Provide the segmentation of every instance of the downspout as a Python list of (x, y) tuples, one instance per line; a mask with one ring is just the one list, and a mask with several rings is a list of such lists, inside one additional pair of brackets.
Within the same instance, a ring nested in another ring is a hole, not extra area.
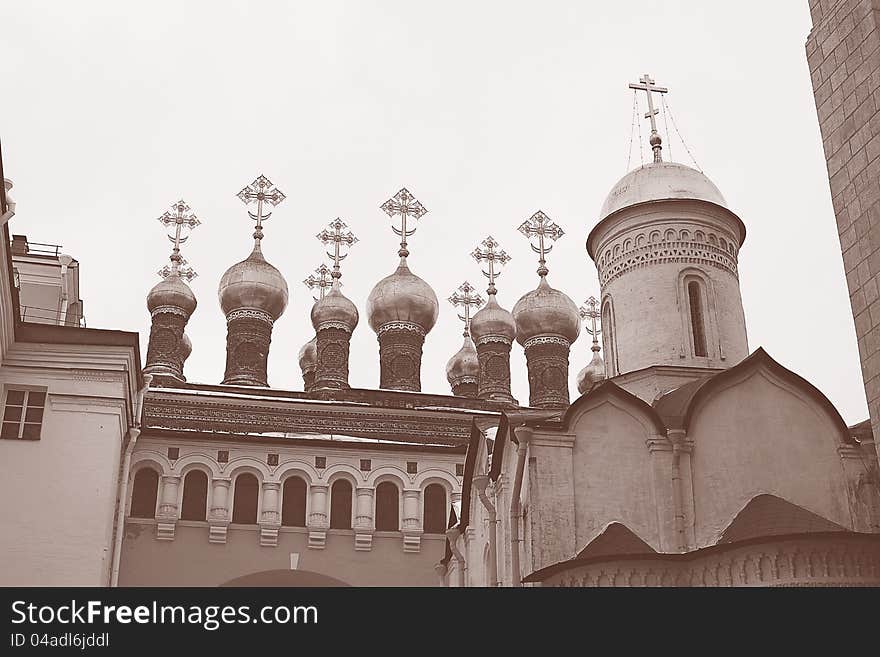
[(454, 527), (447, 530), (446, 535), (450, 544), (450, 548), (456, 560), (458, 575), (458, 586), (464, 588), (466, 584), (465, 574), (466, 568), (466, 561), (458, 546), (458, 539), (462, 534), (459, 527)]
[(497, 557), (497, 524), (498, 522), (496, 508), (488, 496), (486, 492), (489, 481), (488, 475), (482, 474), (473, 478), (473, 484), (477, 490), (479, 498), (489, 516), (489, 576), (490, 586), (495, 587), (501, 586), (498, 580)]
[(680, 458), (685, 438), (685, 430), (668, 430), (667, 435), (672, 445), (672, 483), (674, 526), (676, 541), (676, 550), (681, 553), (687, 552), (687, 545), (685, 537), (684, 516), (684, 510), (680, 464)]
[(110, 586), (117, 587), (121, 560), (121, 552), (124, 530), (125, 510), (127, 499), (128, 484), (132, 454), (137, 440), (141, 432), (141, 426), (144, 396), (152, 380), (152, 375), (147, 374), (143, 376), (144, 386), (138, 393), (134, 411), (133, 425), (129, 430), (129, 441), (124, 454), (120, 481), (113, 553)]
[(528, 444), (533, 434), (533, 428), (525, 426), (514, 429), (518, 440), (517, 463), (515, 477), (512, 492), (510, 508), (511, 571), (511, 586), (516, 587), (522, 587), (522, 579), (520, 563), (520, 545), (521, 541), (519, 527), (522, 506), (520, 498), (523, 480), (523, 476), (527, 452)]
[(448, 569), (446, 565), (442, 563), (437, 563), (434, 567), (435, 572), (440, 580), (440, 585), (443, 587), (448, 587), (448, 583), (447, 574)]

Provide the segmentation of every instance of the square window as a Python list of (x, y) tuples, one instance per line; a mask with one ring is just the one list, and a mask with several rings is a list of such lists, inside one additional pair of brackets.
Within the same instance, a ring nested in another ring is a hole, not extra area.
[(220, 450), (222, 451), (218, 451), (218, 459), (217, 459), (219, 463), (227, 463), (229, 459), (229, 452), (226, 450)]
[(171, 460), (177, 460), (179, 457), (179, 448), (175, 447), (169, 447), (168, 450), (168, 458)]
[(370, 471), (371, 469), (371, 460), (369, 459), (361, 459), (360, 462), (360, 467), (361, 471)]
[(407, 462), (407, 473), (410, 474), (417, 474), (418, 470), (417, 466), (417, 462)]
[(277, 466), (279, 462), (279, 454), (271, 453), (267, 455), (267, 464), (270, 466)]
[(315, 466), (316, 468), (320, 468), (322, 469), (326, 467), (326, 457), (322, 456), (316, 456), (315, 459)]
[(5, 406), (3, 412), (2, 428), (0, 428), (0, 438), (12, 439), (39, 440), (40, 436), (46, 397), (46, 391), (26, 390), (13, 390), (6, 390)]
[(461, 478), (464, 474), (464, 465), (457, 462), (456, 467), (456, 476)]

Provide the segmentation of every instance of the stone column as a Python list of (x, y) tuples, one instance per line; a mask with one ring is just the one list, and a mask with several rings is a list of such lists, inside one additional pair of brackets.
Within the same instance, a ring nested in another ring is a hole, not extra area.
[(367, 551), (371, 550), (372, 544), (372, 534), (374, 530), (373, 507), (374, 489), (371, 487), (357, 487), (356, 492), (355, 535), (355, 550), (362, 551)]
[(214, 543), (226, 543), (227, 530), (230, 522), (228, 506), (228, 494), (231, 483), (231, 479), (227, 477), (222, 478), (214, 478), (212, 481), (212, 487), (211, 506), (209, 514), (209, 542)]
[(311, 506), (308, 521), (309, 532), (308, 543), (308, 547), (312, 549), (324, 549), (326, 542), (326, 532), (329, 527), (329, 516), (327, 510), (327, 504), (329, 485), (322, 483), (320, 484), (312, 484), (310, 488), (311, 496)]
[(247, 309), (233, 311), (227, 317), (227, 354), (226, 367), (223, 384), (267, 387), (267, 362), (273, 324), (271, 316), (263, 311)]
[(403, 543), (403, 548), (404, 552), (420, 552), (420, 542), (423, 529), (420, 514), (420, 503), (421, 491), (418, 489), (405, 489), (403, 492), (403, 516), (402, 521)]
[(524, 346), (527, 363), (530, 392), (530, 406), (541, 408), (566, 408), (570, 404), (568, 383), (569, 373), (569, 358), (570, 342), (562, 336), (537, 336), (527, 341)]
[(426, 335), (423, 328), (415, 324), (407, 322), (391, 322), (379, 328), (378, 339), (380, 346), (380, 388), (385, 389), (421, 392), (420, 371), (423, 345)]
[(189, 316), (180, 309), (173, 306), (160, 306), (153, 311), (144, 374), (161, 374), (171, 376), (180, 380), (185, 380), (183, 373), (183, 364), (187, 354), (184, 344), (184, 332)]
[(480, 372), (477, 396), (482, 399), (489, 399), (514, 403), (515, 401), (511, 393), (510, 354), (512, 341), (502, 336), (494, 336), (490, 335), (479, 338), (476, 343)]
[(346, 326), (340, 322), (328, 322), (318, 328), (317, 335), (317, 365), (315, 375), (314, 388), (349, 389), (348, 377), (349, 373), (349, 351), (351, 334)]
[(160, 502), (156, 516), (157, 524), (157, 534), (156, 536), (158, 540), (174, 540), (175, 528), (178, 517), (178, 494), (181, 477), (175, 474), (170, 475), (162, 475), (161, 479), (162, 483), (162, 490)]
[(259, 522), (261, 530), (260, 540), (261, 546), (269, 547), (273, 547), (277, 546), (279, 528), (281, 523), (278, 503), (280, 486), (279, 482), (268, 482), (264, 481), (262, 484), (262, 503)]

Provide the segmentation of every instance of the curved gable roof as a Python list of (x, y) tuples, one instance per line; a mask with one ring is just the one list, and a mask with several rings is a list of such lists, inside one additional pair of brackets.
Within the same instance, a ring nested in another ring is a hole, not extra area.
[(633, 405), (645, 414), (660, 435), (665, 436), (667, 428), (661, 417), (654, 408), (638, 397), (630, 393), (610, 380), (604, 380), (591, 388), (572, 403), (566, 411), (562, 418), (562, 425), (567, 431), (573, 419), (587, 403), (603, 395), (614, 397), (620, 400)]
[(707, 399), (729, 381), (748, 369), (762, 367), (782, 378), (801, 390), (816, 401), (827, 413), (839, 430), (841, 436), (846, 442), (855, 443), (846, 424), (835, 407), (822, 392), (808, 381), (775, 361), (763, 348), (758, 347), (753, 353), (736, 365), (724, 371), (693, 381), (667, 393), (654, 402), (653, 409), (670, 429), (679, 429), (688, 430), (695, 411), (702, 402)]

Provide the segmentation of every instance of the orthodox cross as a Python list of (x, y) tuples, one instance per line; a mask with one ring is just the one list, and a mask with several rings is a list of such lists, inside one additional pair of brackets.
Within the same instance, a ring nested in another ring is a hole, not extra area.
[(171, 266), (166, 265), (158, 273), (162, 278), (166, 278), (170, 275), (175, 274), (191, 282), (198, 274), (190, 267), (182, 269), (187, 263), (180, 253), (180, 245), (188, 239), (188, 234), (183, 234), (184, 231), (190, 231), (202, 223), (191, 211), (192, 210), (182, 199), (171, 206), (171, 211), (167, 211), (157, 219), (167, 228), (174, 225), (174, 235), (168, 234), (168, 238), (174, 245), (170, 258)]
[(411, 217), (417, 220), (428, 212), (424, 207), (406, 188), (402, 188), (398, 193), (384, 203), (380, 207), (392, 220), (396, 214), (401, 217), (401, 228), (391, 225), (394, 232), (401, 237), (400, 248), (398, 255), (405, 258), (410, 254), (407, 248), (407, 237), (413, 235), (416, 229), (407, 229), (407, 219)]
[(329, 227), (324, 229), (316, 236), (319, 241), (325, 245), (333, 243), (333, 252), (328, 251), (327, 254), (333, 261), (333, 270), (331, 276), (335, 279), (341, 278), (341, 274), (339, 263), (347, 257), (348, 253), (342, 253), (342, 248), (349, 248), (358, 241), (357, 237), (348, 229), (347, 225), (338, 218), (330, 222)]
[(316, 301), (324, 298), (326, 292), (332, 285), (332, 272), (323, 262), (314, 272), (319, 275), (311, 274), (302, 282), (310, 289), (318, 288), (319, 292), (319, 298), (312, 298)]
[(661, 162), (661, 140), (658, 134), (655, 116), (659, 113), (659, 109), (654, 108), (652, 92), (663, 94), (668, 92), (668, 88), (656, 86), (654, 80), (646, 73), (640, 79), (638, 84), (633, 83), (629, 84), (629, 88), (637, 91), (640, 90), (645, 91), (647, 98), (648, 112), (643, 116), (650, 119), (651, 127), (651, 136), (650, 141), (654, 154), (654, 162)]
[(582, 306), (579, 310), (580, 317), (585, 320), (590, 319), (590, 327), (585, 328), (586, 332), (592, 336), (593, 342), (592, 351), (599, 351), (598, 342), (598, 336), (601, 332), (601, 328), (597, 327), (597, 320), (600, 319), (599, 302), (593, 295), (585, 301), (586, 306)]
[(257, 206), (256, 215), (248, 209), (248, 214), (256, 223), (254, 235), (255, 245), (258, 248), (263, 237), (262, 222), (268, 220), (271, 216), (271, 211), (264, 215), (263, 202), (269, 203), (274, 207), (281, 203), (286, 197), (266, 176), (260, 175), (254, 182), (241, 190), (236, 196), (246, 205), (256, 202)]
[(464, 336), (470, 336), (470, 328), (471, 308), (477, 308), (483, 304), (483, 300), (478, 294), (474, 294), (475, 289), (469, 282), (465, 281), (447, 300), (454, 306), (463, 306), (464, 310), (464, 315), (457, 315), (465, 324)]
[(486, 293), (493, 296), (497, 291), (494, 282), (501, 272), (495, 269), (496, 264), (502, 266), (512, 259), (503, 249), (499, 249), (499, 243), (490, 235), (481, 242), (482, 249), (478, 247), (470, 255), (479, 263), (486, 262), (488, 267), (488, 271), (482, 270), (483, 275), (487, 277), (489, 281), (489, 286)]
[[(530, 240), (530, 245), (533, 251), (539, 254), (539, 267), (537, 271), (540, 277), (545, 277), (549, 271), (546, 266), (546, 254), (552, 250), (553, 245), (545, 243), (547, 239), (555, 241), (564, 235), (564, 231), (544, 213), (539, 210), (519, 226), (518, 230)], [(537, 236), (538, 240), (537, 247), (531, 240)]]

